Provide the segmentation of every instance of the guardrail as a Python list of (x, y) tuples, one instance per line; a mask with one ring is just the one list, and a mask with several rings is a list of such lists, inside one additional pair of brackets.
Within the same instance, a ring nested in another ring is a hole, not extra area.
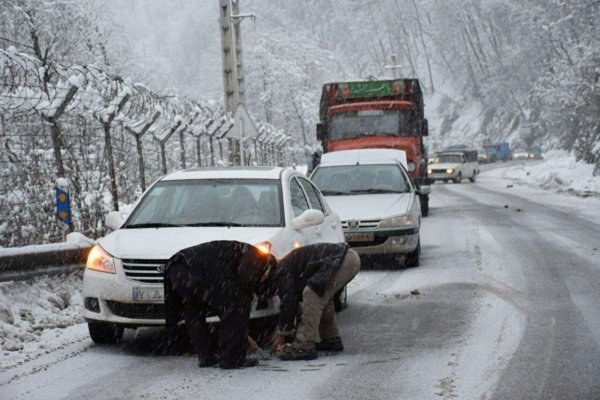
[(61, 273), (67, 273), (79, 269), (83, 270), (87, 256), (92, 247), (80, 247), (76, 245), (70, 246), (73, 248), (66, 248), (63, 243), (59, 248), (53, 250), (52, 245), (41, 246), (41, 248), (34, 246), (28, 251), (28, 247), (19, 248), (17, 251), (12, 251), (0, 252), (0, 282), (7, 281), (24, 280), (43, 275), (57, 275)]

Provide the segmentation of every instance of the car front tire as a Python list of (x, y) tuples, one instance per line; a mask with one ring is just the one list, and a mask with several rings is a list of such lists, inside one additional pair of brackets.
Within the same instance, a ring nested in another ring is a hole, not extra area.
[(454, 183), (458, 183), (457, 184), (462, 182), (462, 174), (460, 171), (459, 174), (457, 176), (453, 181)]
[(347, 307), (347, 289), (345, 285), (342, 289), (335, 294), (333, 300), (334, 304), (334, 308), (336, 312), (340, 312), (341, 311)]
[(115, 324), (100, 322), (88, 322), (88, 328), (90, 336), (92, 341), (98, 344), (115, 344), (120, 343), (124, 332), (124, 328), (119, 326)]
[(417, 247), (414, 251), (407, 254), (405, 259), (405, 263), (406, 267), (411, 268), (418, 267), (420, 263), (419, 261), (420, 253), (420, 239), (417, 245)]

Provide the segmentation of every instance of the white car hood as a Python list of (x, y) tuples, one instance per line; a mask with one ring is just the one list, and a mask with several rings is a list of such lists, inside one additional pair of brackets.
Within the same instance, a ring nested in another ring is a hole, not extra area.
[(444, 170), (449, 168), (456, 169), (461, 164), (459, 163), (439, 163), (435, 164), (430, 164), (428, 168), (433, 169), (444, 169)]
[(411, 193), (403, 193), (401, 194), (372, 194), (360, 195), (338, 196), (326, 196), (326, 201), (330, 206), (340, 217), (341, 221), (354, 220), (370, 220), (388, 218), (394, 216), (403, 215), (407, 213), (410, 205)]
[(232, 227), (188, 227), (184, 228), (156, 228), (134, 229), (120, 229), (99, 240), (100, 246), (113, 256), (119, 258), (150, 259), (168, 259), (178, 251), (191, 246), (215, 240), (234, 240), (254, 244), (270, 239), (280, 231), (282, 227), (264, 228), (254, 227), (250, 228)]

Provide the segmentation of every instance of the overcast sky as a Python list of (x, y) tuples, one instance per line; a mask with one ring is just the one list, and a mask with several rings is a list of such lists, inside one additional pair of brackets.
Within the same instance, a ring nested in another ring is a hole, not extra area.
[(175, 91), (201, 99), (213, 99), (221, 101), (223, 91), (221, 74), (220, 35), (218, 23), (218, 1), (176, 0), (165, 1), (159, 0), (98, 0), (108, 10), (110, 17), (133, 48), (132, 58), (137, 70), (147, 74), (144, 79), (153, 79), (152, 85), (167, 91)]

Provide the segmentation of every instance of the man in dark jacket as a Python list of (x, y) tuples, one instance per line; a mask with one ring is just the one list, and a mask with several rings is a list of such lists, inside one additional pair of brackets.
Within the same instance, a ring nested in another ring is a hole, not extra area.
[[(322, 243), (302, 247), (291, 252), (279, 262), (277, 284), (278, 294), (281, 300), (279, 321), (273, 347), (279, 357), (284, 360), (309, 360), (317, 357), (317, 350), (334, 351), (342, 351), (343, 347), (336, 321), (333, 298), (336, 293), (355, 277), (360, 268), (360, 259), (357, 253), (345, 243)], [(296, 327), (296, 321), (300, 301), (301, 305), (300, 320)], [(294, 339), (292, 344), (283, 344)], [(319, 336), (321, 341), (316, 343)]]
[[(200, 368), (218, 363), (223, 368), (236, 368), (257, 365), (257, 360), (246, 359), (249, 318), (253, 294), (264, 295), (273, 283), (272, 272), (277, 263), (272, 255), (264, 253), (252, 245), (235, 241), (213, 241), (184, 249), (175, 254), (165, 265), (165, 306), (167, 327), (175, 327), (180, 320), (184, 319), (194, 348), (198, 355)], [(205, 318), (216, 315), (220, 318), (218, 360), (211, 342), (209, 326)]]

